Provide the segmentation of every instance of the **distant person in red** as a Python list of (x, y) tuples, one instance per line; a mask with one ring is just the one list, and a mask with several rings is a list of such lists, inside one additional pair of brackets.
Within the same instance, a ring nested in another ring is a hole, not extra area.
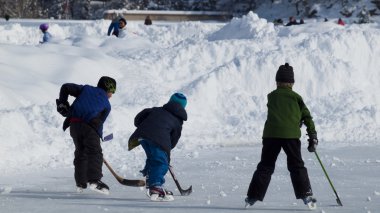
[(340, 25), (344, 26), (345, 25), (344, 21), (340, 18), (339, 17), (337, 24)]
[(297, 25), (300, 23), (297, 23), (296, 19), (292, 16), (290, 18), (289, 16), (289, 21), (285, 26)]

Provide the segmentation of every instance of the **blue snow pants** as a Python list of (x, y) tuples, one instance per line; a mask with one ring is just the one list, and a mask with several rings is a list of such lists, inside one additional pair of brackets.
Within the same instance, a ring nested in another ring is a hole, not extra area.
[(146, 176), (147, 182), (146, 180), (147, 188), (155, 186), (162, 186), (165, 182), (164, 176), (165, 176), (169, 168), (168, 156), (166, 152), (160, 147), (156, 144), (155, 143), (145, 139), (140, 139), (139, 141), (143, 148), (145, 152), (147, 157), (145, 166), (143, 170), (141, 171), (144, 176)]

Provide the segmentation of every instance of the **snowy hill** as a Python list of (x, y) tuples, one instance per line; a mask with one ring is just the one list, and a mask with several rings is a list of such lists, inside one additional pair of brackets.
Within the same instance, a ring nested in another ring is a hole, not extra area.
[[(326, 212), (355, 212), (359, 209), (368, 212), (365, 208), (379, 209), (378, 201), (368, 204), (354, 201), (359, 198), (367, 202), (370, 196), (379, 201), (379, 183), (371, 175), (378, 176), (379, 159), (375, 153), (378, 149), (380, 134), (380, 97), (377, 93), (380, 87), (379, 79), (380, 33), (379, 22), (368, 24), (339, 26), (333, 17), (328, 23), (310, 19), (307, 24), (289, 27), (275, 26), (253, 13), (237, 18), (228, 23), (206, 23), (196, 22), (168, 23), (160, 22), (148, 27), (138, 22), (128, 22), (129, 36), (124, 39), (105, 37), (109, 22), (105, 20), (89, 21), (16, 20), (9, 22), (0, 22), (0, 88), (0, 168), (5, 176), (0, 178), (0, 184), (6, 197), (0, 197), (1, 204), (9, 212), (15, 207), (6, 200), (17, 203), (17, 195), (29, 204), (40, 195), (34, 194), (29, 196), (26, 192), (31, 189), (51, 193), (52, 200), (61, 198), (56, 194), (64, 190), (63, 196), (72, 196), (69, 192), (74, 182), (72, 176), (73, 143), (68, 133), (61, 130), (63, 119), (56, 111), (55, 100), (58, 96), (60, 86), (67, 82), (95, 85), (100, 76), (107, 75), (114, 77), (118, 83), (118, 90), (111, 100), (112, 112), (105, 125), (105, 134), (114, 133), (114, 141), (103, 143), (104, 155), (124, 176), (136, 176), (144, 163), (144, 155), (141, 149), (127, 152), (127, 140), (134, 129), (133, 120), (136, 113), (146, 107), (159, 106), (167, 102), (172, 93), (178, 91), (187, 95), (189, 120), (185, 122), (180, 143), (173, 153), (176, 164), (182, 178), (187, 176), (194, 181), (200, 197), (187, 198), (190, 204), (210, 205), (211, 200), (216, 199), (216, 204), (222, 204), (226, 189), (220, 189), (231, 179), (238, 181), (228, 189), (231, 194), (240, 196), (233, 198), (230, 204), (242, 201), (246, 188), (259, 157), (262, 131), (266, 116), (266, 95), (275, 89), (275, 74), (280, 65), (288, 61), (295, 71), (295, 90), (302, 96), (314, 118), (320, 141), (320, 147), (326, 154), (323, 158), (334, 172), (334, 176), (347, 177), (351, 168), (353, 174), (338, 185), (345, 190), (344, 199), (354, 202), (348, 209), (338, 209), (327, 205), (335, 199), (322, 198)], [(316, 175), (315, 188), (321, 194), (332, 194), (312, 154), (307, 156), (312, 165), (311, 174)], [(284, 162), (280, 161), (280, 176), (271, 190), (279, 191), (280, 206), (292, 206), (292, 199), (284, 201), (284, 194), (291, 192), (291, 188), (281, 189), (281, 178), (288, 176)], [(41, 36), (37, 26), (44, 21), (49, 22), (54, 41), (49, 44), (38, 45)], [(215, 184), (209, 188), (203, 184), (213, 181), (201, 176), (197, 181), (197, 173), (205, 170), (216, 179), (224, 175), (223, 184)], [(344, 188), (360, 180), (360, 171), (369, 176), (368, 180), (362, 183), (359, 190)], [(32, 175), (26, 182), (18, 183), (14, 178), (16, 173)], [(56, 189), (51, 178), (56, 172), (63, 178), (56, 181), (63, 184)], [(114, 182), (115, 196), (128, 196)], [(16, 212), (29, 212), (19, 205)], [(52, 202), (49, 208), (53, 211), (56, 203)], [(105, 180), (113, 181), (108, 172)], [(306, 141), (305, 128), (301, 140)], [(178, 203), (173, 205), (184, 205), (185, 199)], [(51, 198), (41, 194), (43, 200)], [(90, 202), (96, 202), (96, 198), (92, 197)], [(47, 188), (42, 186), (46, 180)]]

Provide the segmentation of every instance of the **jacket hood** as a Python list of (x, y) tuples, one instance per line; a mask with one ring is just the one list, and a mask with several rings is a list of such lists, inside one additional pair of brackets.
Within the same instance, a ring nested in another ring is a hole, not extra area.
[(186, 111), (179, 103), (173, 102), (168, 102), (167, 104), (163, 105), (163, 108), (171, 113), (182, 120), (185, 121), (187, 120), (187, 115)]

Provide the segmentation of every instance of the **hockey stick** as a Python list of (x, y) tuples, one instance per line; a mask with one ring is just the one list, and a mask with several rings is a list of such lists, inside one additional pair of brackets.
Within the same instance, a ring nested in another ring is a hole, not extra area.
[(137, 187), (145, 186), (145, 181), (143, 180), (125, 179), (118, 175), (116, 173), (111, 167), (105, 159), (103, 158), (104, 163), (109, 170), (119, 183), (123, 185)]
[(174, 174), (174, 173), (171, 166), (169, 166), (169, 171), (177, 187), (180, 192), (181, 195), (184, 196), (190, 195), (192, 192), (192, 187), (191, 185), (188, 189), (184, 190), (181, 187), (175, 175)]
[(343, 205), (333, 185), (323, 165), (319, 157), (319, 156), (316, 151), (314, 152), (322, 168), (324, 173), (327, 178), (329, 183), (330, 183), (330, 185), (332, 188), (336, 196), (336, 200), (339, 205), (342, 206), (343, 206)]

